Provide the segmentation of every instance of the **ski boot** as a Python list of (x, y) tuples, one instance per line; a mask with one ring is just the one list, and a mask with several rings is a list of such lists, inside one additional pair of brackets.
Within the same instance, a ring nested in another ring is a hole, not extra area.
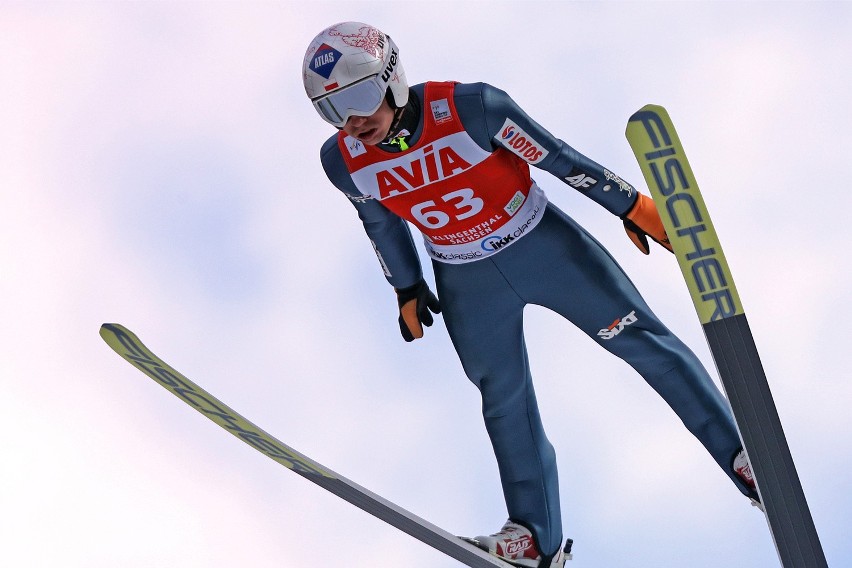
[(475, 538), (462, 538), (468, 542), (513, 565), (524, 568), (563, 568), (565, 561), (571, 558), (571, 548), (573, 543), (572, 539), (567, 540), (564, 550), (558, 550), (549, 563), (542, 564), (543, 559), (537, 548), (531, 531), (525, 527), (509, 520), (498, 533), (488, 536), (479, 536)]
[(747, 487), (750, 491), (751, 495), (749, 495), (752, 505), (765, 512), (765, 509), (759, 499), (756, 487), (756, 483), (753, 474), (750, 463), (744, 450), (741, 450), (734, 458), (732, 467), (734, 471), (739, 478)]

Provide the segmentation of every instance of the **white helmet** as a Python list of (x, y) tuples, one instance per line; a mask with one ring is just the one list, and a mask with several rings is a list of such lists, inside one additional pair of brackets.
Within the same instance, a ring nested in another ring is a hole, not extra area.
[(367, 24), (356, 22), (344, 22), (329, 27), (316, 36), (307, 49), (303, 64), (303, 80), (306, 93), (323, 119), (341, 129), (350, 116), (368, 116), (377, 111), (389, 88), (392, 95), (392, 106), (403, 108), (408, 100), (408, 87), (395, 43), (381, 31)]

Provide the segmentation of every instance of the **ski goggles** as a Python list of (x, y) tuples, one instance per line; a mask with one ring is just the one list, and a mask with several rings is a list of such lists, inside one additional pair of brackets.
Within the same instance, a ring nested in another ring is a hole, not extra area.
[(351, 116), (369, 116), (376, 112), (384, 99), (386, 87), (377, 74), (334, 92), (312, 100), (313, 104), (323, 119), (338, 128), (342, 128)]

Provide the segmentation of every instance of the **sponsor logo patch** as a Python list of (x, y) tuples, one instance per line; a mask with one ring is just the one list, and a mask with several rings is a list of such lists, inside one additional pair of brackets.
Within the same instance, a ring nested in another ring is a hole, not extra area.
[(344, 142), (349, 153), (352, 158), (365, 154), (367, 151), (366, 147), (363, 142), (351, 136), (347, 136), (344, 138)]
[(517, 191), (516, 193), (510, 201), (503, 209), (510, 215), (508, 216), (513, 216), (526, 200), (526, 196), (521, 191)]
[(532, 547), (532, 543), (530, 537), (526, 537), (519, 539), (506, 543), (506, 552), (513, 557), (520, 554), (524, 552)]
[[(633, 187), (628, 183), (621, 179), (620, 177), (606, 169), (604, 169), (604, 174), (607, 181), (610, 181), (616, 184), (620, 191), (626, 192), (628, 196), (631, 196), (633, 192)], [(604, 189), (604, 191), (608, 191), (611, 188), (608, 184)]]
[(388, 168), (376, 170), (375, 175), (375, 180), (381, 200), (398, 194), (405, 193), (459, 174), (472, 167), (471, 163), (467, 162), (446, 139), (441, 139), (420, 149), (407, 154), (394, 162), (390, 162)]
[(439, 99), (431, 102), (431, 109), (435, 123), (437, 124), (441, 124), (452, 119), (452, 117), (447, 99)]
[(534, 139), (515, 123), (512, 120), (507, 118), (497, 136), (497, 140), (508, 149), (529, 163), (535, 164), (541, 161), (548, 155), (548, 151), (541, 146), (539, 142)]
[(351, 200), (354, 203), (364, 203), (370, 200), (375, 199), (371, 196), (367, 195), (353, 195), (346, 193), (347, 198)]
[(635, 309), (628, 314), (616, 320), (609, 326), (598, 331), (597, 335), (604, 340), (608, 340), (612, 339), (622, 332), (626, 327), (638, 321), (638, 317), (636, 316)]
[(596, 179), (582, 173), (580, 173), (572, 176), (570, 175), (564, 178), (567, 183), (571, 186), (578, 190), (583, 189), (587, 189), (598, 182)]
[(309, 69), (326, 79), (328, 79), (341, 56), (341, 52), (324, 43), (314, 53)]

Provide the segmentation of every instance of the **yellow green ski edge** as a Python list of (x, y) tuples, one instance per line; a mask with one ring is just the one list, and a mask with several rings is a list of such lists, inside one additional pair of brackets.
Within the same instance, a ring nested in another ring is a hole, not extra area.
[(743, 309), (719, 241), (691, 168), (668, 113), (662, 106), (646, 105), (632, 116), (628, 123), (626, 134), (661, 217), (702, 324), (742, 314)]
[(294, 450), (259, 428), (174, 369), (149, 350), (133, 332), (118, 324), (103, 324), (100, 329), (100, 335), (109, 346), (123, 358), (178, 397), (224, 429), (256, 449), (289, 469), (302, 474), (332, 478), (336, 476), (312, 460)]

